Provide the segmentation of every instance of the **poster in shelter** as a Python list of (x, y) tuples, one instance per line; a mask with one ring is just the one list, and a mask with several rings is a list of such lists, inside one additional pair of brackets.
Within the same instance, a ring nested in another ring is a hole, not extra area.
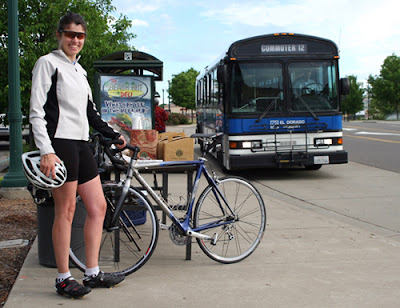
[(100, 92), (101, 114), (102, 118), (117, 131), (123, 135), (128, 142), (130, 139), (130, 133), (132, 129), (153, 129), (153, 123), (152, 86), (152, 77), (142, 76), (120, 76), (100, 75)]

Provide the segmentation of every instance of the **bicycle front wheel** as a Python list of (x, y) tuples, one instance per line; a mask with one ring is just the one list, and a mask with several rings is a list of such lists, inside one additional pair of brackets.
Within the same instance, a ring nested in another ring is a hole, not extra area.
[[(157, 217), (153, 208), (142, 193), (133, 188), (129, 188), (129, 192), (123, 204), (119, 219), (118, 227), (108, 231), (108, 225), (114, 213), (117, 201), (121, 192), (121, 187), (113, 182), (109, 184), (103, 184), (103, 189), (107, 204), (107, 211), (104, 224), (99, 254), (99, 265), (100, 269), (106, 272), (128, 275), (134, 272), (144, 265), (152, 255), (157, 243), (159, 228)], [(84, 271), (86, 262), (86, 253), (83, 233), (86, 216), (86, 207), (78, 195), (75, 214), (72, 226), (70, 254), (70, 259), (80, 270)]]
[(200, 247), (207, 256), (216, 261), (223, 263), (233, 263), (238, 262), (246, 258), (255, 251), (261, 240), (265, 230), (266, 224), (266, 212), (264, 203), (262, 197), (256, 188), (245, 179), (237, 177), (223, 177), (216, 181), (217, 187), (210, 185), (203, 191), (198, 200), (195, 208), (193, 221), (194, 227), (200, 233), (210, 236), (213, 240), (196, 239)]

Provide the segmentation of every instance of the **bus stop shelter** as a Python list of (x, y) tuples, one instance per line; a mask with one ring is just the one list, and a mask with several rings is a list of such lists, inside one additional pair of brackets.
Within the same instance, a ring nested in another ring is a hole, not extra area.
[(142, 76), (147, 72), (154, 75), (154, 81), (163, 81), (163, 62), (151, 55), (143, 52), (137, 51), (119, 51), (107, 55), (100, 59), (94, 62), (94, 67), (99, 73), (120, 74), (124, 73), (127, 71), (135, 75)]

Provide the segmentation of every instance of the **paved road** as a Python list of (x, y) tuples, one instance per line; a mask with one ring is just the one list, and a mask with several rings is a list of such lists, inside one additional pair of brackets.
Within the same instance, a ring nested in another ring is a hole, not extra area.
[(349, 154), (349, 160), (355, 162), (391, 171), (400, 172), (399, 156), (400, 150), (400, 121), (355, 121), (353, 122), (346, 122), (343, 124), (344, 138), (344, 146)]

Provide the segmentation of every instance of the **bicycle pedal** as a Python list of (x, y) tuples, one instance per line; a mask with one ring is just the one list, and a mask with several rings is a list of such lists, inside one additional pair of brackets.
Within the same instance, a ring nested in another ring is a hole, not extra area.
[(160, 229), (165, 230), (169, 230), (170, 226), (166, 224), (164, 224), (160, 222), (159, 223)]

